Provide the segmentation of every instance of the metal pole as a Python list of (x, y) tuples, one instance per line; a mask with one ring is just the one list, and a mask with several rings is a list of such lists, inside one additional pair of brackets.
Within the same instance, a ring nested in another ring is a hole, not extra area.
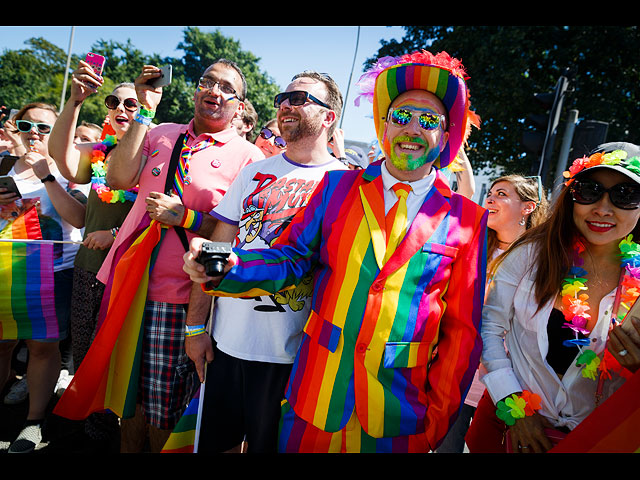
[(70, 67), (71, 53), (73, 41), (75, 26), (72, 26), (70, 36), (66, 66), (65, 70), (64, 79), (61, 96), (60, 106), (59, 109), (59, 113), (62, 112), (63, 107), (64, 107), (68, 77)]
[(561, 76), (556, 84), (554, 101), (551, 108), (549, 116), (549, 121), (541, 156), (541, 160), (538, 171), (538, 175), (541, 176), (544, 182), (549, 161), (553, 152), (553, 148), (555, 141), (556, 132), (558, 121), (560, 117), (564, 94), (567, 88), (568, 81), (565, 77)]
[(563, 173), (566, 169), (568, 158), (572, 144), (574, 133), (578, 118), (578, 110), (573, 109), (568, 111), (568, 117), (564, 134), (563, 141), (559, 155), (558, 162), (556, 166), (556, 170), (552, 195), (554, 201), (560, 189), (558, 187), (563, 183)]
[(343, 106), (343, 111), (340, 120), (339, 127), (342, 128), (343, 119), (344, 119), (346, 111), (347, 101), (348, 96), (354, 68), (357, 55), (359, 41), (360, 33), (360, 25), (357, 28), (357, 34), (356, 45), (350, 74), (344, 99)]

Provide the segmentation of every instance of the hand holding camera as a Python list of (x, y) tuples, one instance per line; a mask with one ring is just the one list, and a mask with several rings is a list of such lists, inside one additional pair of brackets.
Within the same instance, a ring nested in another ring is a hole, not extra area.
[(224, 269), (227, 263), (229, 257), (232, 252), (231, 244), (226, 242), (203, 242), (200, 254), (197, 259), (197, 262), (204, 266), (206, 275), (210, 277), (219, 277), (225, 274)]
[(211, 242), (201, 237), (194, 237), (190, 243), (190, 250), (183, 255), (184, 264), (183, 269), (194, 283), (205, 284), (210, 287), (218, 284), (225, 272), (229, 270), (235, 263), (235, 255), (232, 251), (231, 244), (227, 242)]

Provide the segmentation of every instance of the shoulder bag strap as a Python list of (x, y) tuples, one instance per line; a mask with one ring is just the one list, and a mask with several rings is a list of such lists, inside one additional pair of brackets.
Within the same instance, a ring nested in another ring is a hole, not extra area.
[[(186, 132), (183, 132), (178, 138), (174, 146), (168, 168), (166, 170), (166, 175), (164, 191), (165, 194), (170, 196), (172, 194), (174, 175), (177, 169), (180, 155)], [(185, 230), (179, 226), (174, 227), (186, 252), (189, 250), (189, 245)]]

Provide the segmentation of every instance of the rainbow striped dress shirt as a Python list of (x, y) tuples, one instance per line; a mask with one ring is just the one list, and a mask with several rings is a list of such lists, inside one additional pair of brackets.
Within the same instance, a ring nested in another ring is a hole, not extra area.
[(480, 328), (486, 266), (486, 210), (463, 196), (451, 192), (444, 176), (438, 171), (434, 184), (403, 239), (389, 259), (380, 267), (374, 251), (374, 240), (385, 236), (384, 204), (380, 162), (375, 162), (366, 169), (328, 172), (311, 197), (305, 209), (297, 214), (272, 248), (256, 251), (235, 249), (239, 261), (211, 294), (218, 296), (247, 297), (270, 294), (295, 285), (309, 269), (314, 271), (314, 289), (311, 311), (286, 390), (286, 398), (298, 416), (324, 431), (335, 432), (342, 429), (354, 412), (368, 435), (377, 438), (425, 433), (432, 449), (436, 448), (455, 420), (478, 365), (482, 346)]

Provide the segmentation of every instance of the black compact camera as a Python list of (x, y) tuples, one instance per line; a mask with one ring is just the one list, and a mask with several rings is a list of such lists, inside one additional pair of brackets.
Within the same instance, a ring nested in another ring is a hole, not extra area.
[(205, 268), (206, 275), (212, 277), (222, 276), (224, 273), (224, 267), (232, 251), (231, 244), (226, 242), (204, 242), (202, 245), (202, 249), (200, 254), (197, 259), (198, 263), (202, 264)]

